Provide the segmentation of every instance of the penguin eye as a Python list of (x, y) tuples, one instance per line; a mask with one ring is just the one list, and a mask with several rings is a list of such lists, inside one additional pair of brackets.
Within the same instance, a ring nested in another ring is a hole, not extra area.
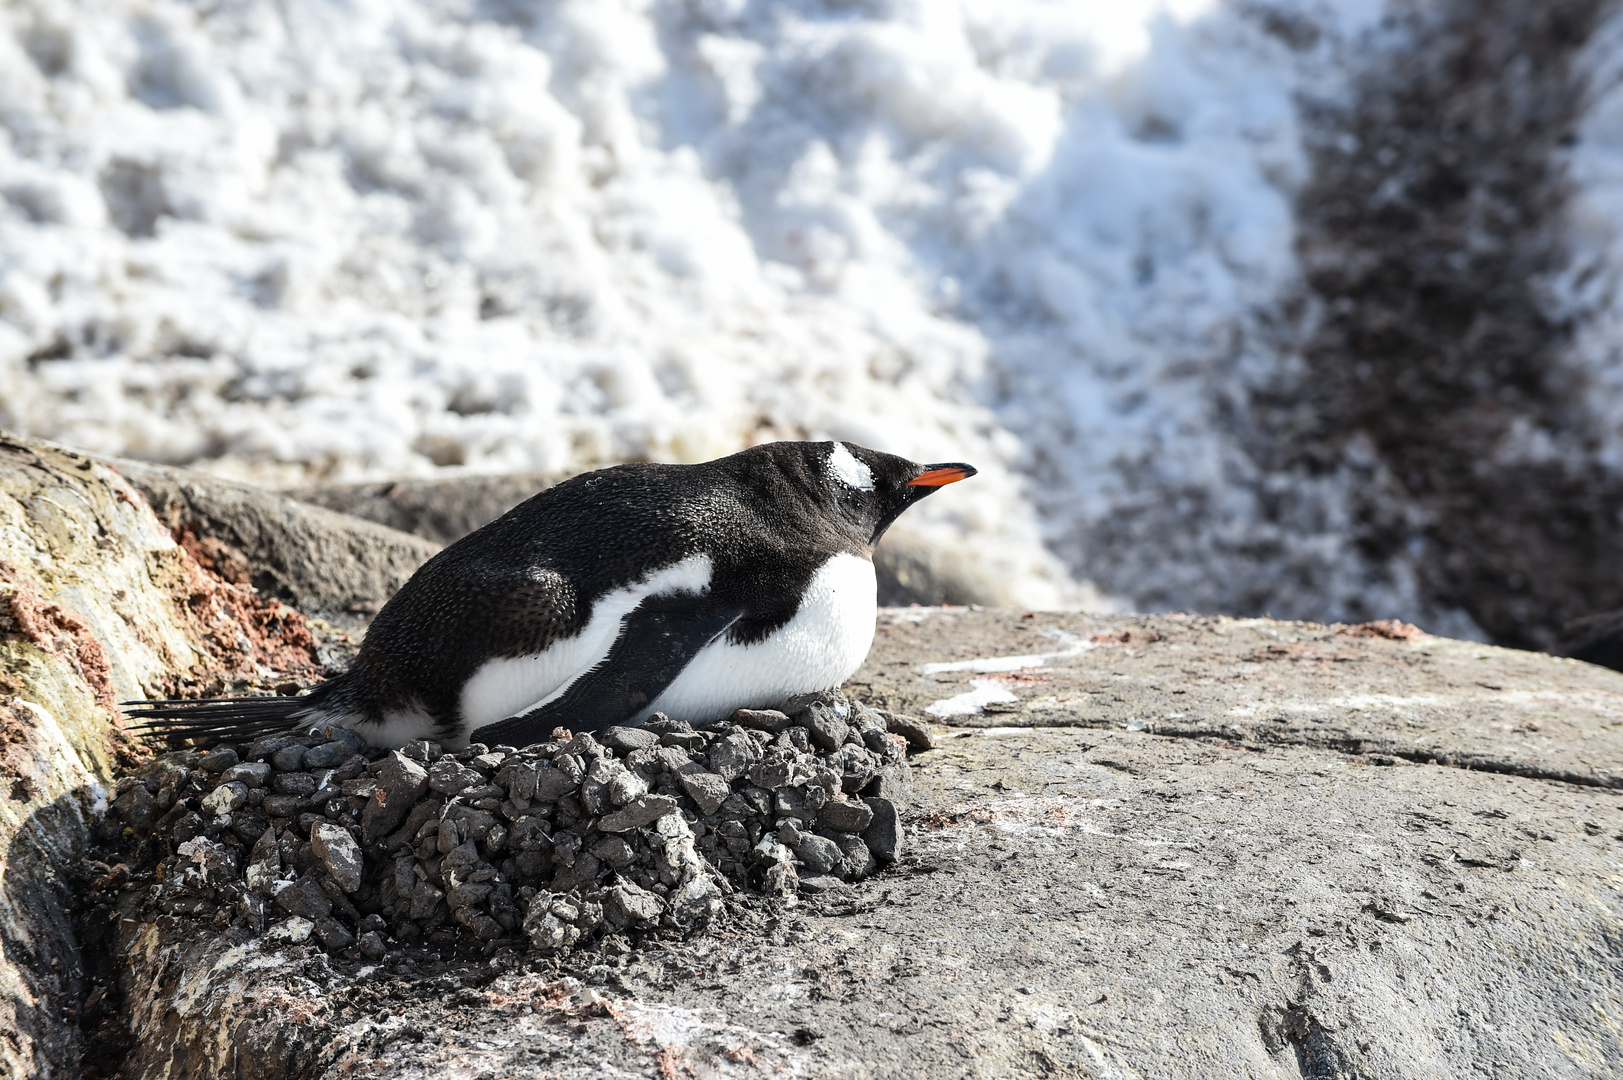
[(828, 464), (830, 475), (836, 480), (848, 488), (863, 491), (873, 491), (875, 486), (872, 473), (868, 466), (853, 455), (843, 443), (834, 442)]

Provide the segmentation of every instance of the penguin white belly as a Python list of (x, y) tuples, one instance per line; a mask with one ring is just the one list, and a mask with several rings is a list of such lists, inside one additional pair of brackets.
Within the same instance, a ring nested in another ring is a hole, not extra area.
[(647, 597), (706, 591), (711, 581), (712, 563), (708, 555), (699, 554), (651, 573), (638, 582), (598, 597), (587, 624), (577, 635), (552, 643), (544, 652), (530, 656), (497, 658), (484, 662), (464, 686), (461, 695), (461, 709), (467, 731), (533, 710), (562, 694), (574, 680), (593, 668), (607, 656), (621, 630), (622, 619)]
[(816, 571), (793, 618), (762, 641), (748, 645), (731, 644), (723, 637), (702, 649), (669, 687), (637, 718), (639, 722), (655, 711), (694, 723), (718, 719), (741, 707), (769, 707), (793, 695), (835, 688), (856, 672), (868, 654), (875, 631), (877, 585), (872, 562), (843, 552), (832, 557)]

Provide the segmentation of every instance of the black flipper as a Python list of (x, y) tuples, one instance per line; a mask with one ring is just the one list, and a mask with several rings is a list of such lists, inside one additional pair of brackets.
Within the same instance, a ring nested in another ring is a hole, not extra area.
[(680, 594), (648, 598), (622, 619), (620, 633), (604, 660), (574, 681), (560, 697), (521, 716), (508, 718), (473, 731), (469, 741), (495, 745), (525, 746), (548, 739), (554, 727), (563, 726), (575, 731), (592, 731), (629, 722), (671, 684), (699, 652), (736, 623), (744, 613), (739, 608), (723, 606), (705, 595)]
[(209, 742), (248, 741), (267, 735), (301, 730), (302, 713), (319, 710), (318, 698), (325, 695), (311, 694), (299, 696), (264, 696), (204, 699), (180, 699), (128, 702), (121, 703), (137, 734), (169, 740), (190, 739)]

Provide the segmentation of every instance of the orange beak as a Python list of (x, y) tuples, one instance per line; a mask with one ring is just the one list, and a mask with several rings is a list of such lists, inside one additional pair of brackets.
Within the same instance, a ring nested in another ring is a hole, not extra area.
[(961, 481), (975, 475), (977, 471), (974, 467), (961, 463), (927, 465), (925, 471), (904, 486), (937, 487)]

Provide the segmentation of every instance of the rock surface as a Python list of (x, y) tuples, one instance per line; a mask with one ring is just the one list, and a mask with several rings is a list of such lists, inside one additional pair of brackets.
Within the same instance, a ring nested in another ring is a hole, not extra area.
[(207, 567), (234, 584), (251, 585), (263, 596), (280, 599), (303, 612), (346, 625), (364, 624), (441, 544), (282, 496), (192, 471), (121, 460), (116, 467), (145, 497), (158, 516)]
[(43, 443), (0, 435), (0, 793), (0, 1033), (0, 1074), (36, 1077), (76, 1076), (81, 1050), (80, 1023), (92, 1031), (118, 995), (110, 974), (79, 950), (71, 878), (84, 850), (88, 812), (105, 799), (117, 766), (136, 764), (145, 754), (119, 728), (116, 701), (248, 685), (265, 679), (318, 678), (324, 672), (308, 622), (294, 610), (209, 574), (154, 516), (139, 491), (107, 463)]
[[(1623, 936), (1623, 675), (1568, 660), (1426, 637), (1394, 624), (1342, 628), (1246, 620), (912, 609), (884, 613), (871, 658), (846, 689), (871, 705), (938, 721), (913, 736), (911, 801), (897, 820), (874, 798), (865, 835), (896, 834), (895, 864), (856, 884), (814, 875), (796, 901), (745, 899), (703, 933), (636, 940), (618, 935), (554, 955), (454, 954), (389, 944), (381, 927), (359, 926), (357, 962), (328, 955), (347, 948), (330, 894), (289, 898), (308, 912), (283, 919), (278, 941), (182, 932), (181, 920), (135, 918), (145, 892), (112, 866), (75, 877), (97, 788), (140, 755), (117, 734), (108, 699), (315, 677), (320, 626), (207, 570), (147, 512), (139, 495), (105, 465), (37, 443), (0, 443), (0, 622), (5, 701), (4, 899), (0, 993), (0, 1074), (26, 1076), (94, 1075), (376, 1078), (631, 1075), (1263, 1077), (1600, 1077), (1623, 1071), (1623, 978), (1614, 944)], [(221, 774), (247, 766), (222, 754), (197, 761)], [(610, 902), (633, 914), (647, 899), (629, 888)]]

